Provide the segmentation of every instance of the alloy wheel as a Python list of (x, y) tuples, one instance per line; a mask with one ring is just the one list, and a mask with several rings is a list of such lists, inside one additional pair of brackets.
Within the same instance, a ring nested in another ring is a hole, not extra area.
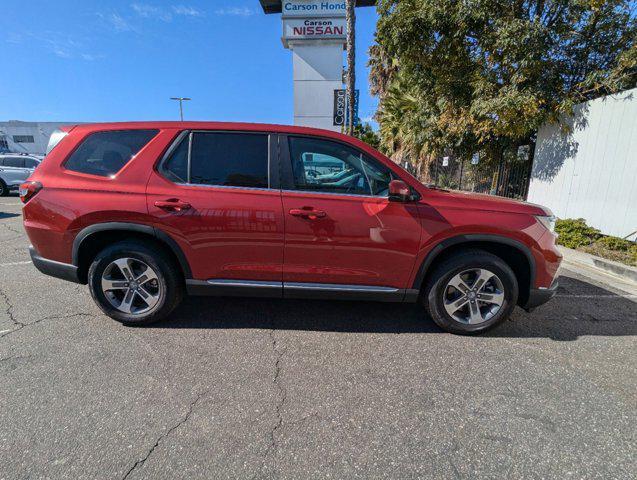
[(481, 268), (476, 268), (463, 271), (452, 277), (445, 287), (443, 295), (444, 306), (447, 312), (452, 318), (461, 323), (474, 325), (486, 322), (495, 316), (502, 307), (505, 300), (503, 284), (499, 277), (491, 271)]
[(107, 266), (102, 275), (101, 285), (104, 295), (114, 308), (126, 314), (141, 315), (152, 309), (159, 301), (163, 293), (157, 274), (149, 265), (137, 259), (127, 257), (114, 260)]

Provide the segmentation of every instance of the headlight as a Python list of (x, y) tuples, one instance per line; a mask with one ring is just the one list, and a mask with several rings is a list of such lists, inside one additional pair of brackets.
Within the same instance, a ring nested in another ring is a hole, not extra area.
[(551, 232), (555, 232), (555, 227), (556, 217), (551, 215), (552, 216), (536, 216), (536, 218), (545, 228)]

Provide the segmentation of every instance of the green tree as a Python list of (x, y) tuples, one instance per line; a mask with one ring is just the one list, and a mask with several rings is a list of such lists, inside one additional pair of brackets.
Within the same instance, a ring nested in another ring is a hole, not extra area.
[(354, 136), (359, 139), (365, 142), (374, 148), (378, 149), (380, 145), (380, 138), (378, 134), (373, 130), (372, 126), (368, 123), (364, 123), (355, 126), (354, 131)]
[(380, 100), (377, 118), (380, 126), (381, 148), (387, 152), (410, 158), (415, 164), (445, 153), (467, 158), (478, 150), (486, 160), (500, 158), (506, 149), (529, 143), (540, 126), (570, 112), (575, 104), (603, 95), (634, 87), (637, 83), (635, 1), (605, 0), (379, 0), (378, 5), (379, 18), (374, 45), (370, 51), (370, 82), (372, 91)]

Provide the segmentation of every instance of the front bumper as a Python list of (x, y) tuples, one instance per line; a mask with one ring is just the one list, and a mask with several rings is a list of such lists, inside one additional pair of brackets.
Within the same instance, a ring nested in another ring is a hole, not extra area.
[(33, 246), (29, 246), (29, 252), (34, 266), (41, 272), (47, 275), (51, 276), (76, 283), (83, 283), (79, 280), (78, 273), (78, 267), (44, 258), (39, 255)]
[(555, 279), (549, 288), (530, 289), (528, 301), (521, 307), (528, 312), (529, 312), (539, 306), (544, 304), (550, 300), (556, 295), (559, 284)]

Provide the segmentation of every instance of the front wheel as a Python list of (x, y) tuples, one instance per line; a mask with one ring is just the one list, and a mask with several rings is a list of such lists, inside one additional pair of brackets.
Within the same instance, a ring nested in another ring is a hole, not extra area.
[(7, 196), (9, 193), (9, 189), (6, 184), (1, 178), (0, 181), (0, 197)]
[(513, 271), (500, 257), (481, 250), (465, 250), (442, 262), (432, 273), (428, 279), (424, 292), (425, 305), (435, 323), (446, 331), (461, 334), (475, 334), (483, 332), (497, 325), (509, 317), (517, 302), (518, 294), (518, 283)]
[(90, 292), (97, 305), (110, 317), (127, 325), (146, 325), (163, 319), (178, 305), (183, 296), (183, 281), (177, 274), (179, 270), (160, 248), (152, 248), (135, 241), (122, 241), (106, 248), (97, 255), (89, 268), (88, 277)]

